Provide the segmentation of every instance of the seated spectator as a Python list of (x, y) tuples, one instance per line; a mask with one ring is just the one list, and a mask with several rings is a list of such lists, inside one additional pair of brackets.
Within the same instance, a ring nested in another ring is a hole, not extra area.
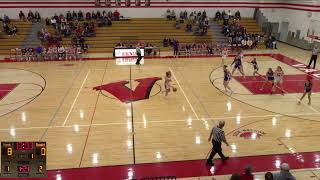
[(278, 173), (273, 174), (273, 178), (276, 180), (296, 180), (296, 178), (290, 173), (290, 169), (288, 164), (286, 163), (282, 163), (280, 166), (280, 172)]
[(97, 19), (100, 19), (102, 16), (100, 11), (97, 11), (96, 15)]
[(83, 21), (84, 19), (83, 12), (80, 10), (79, 9), (78, 15), (78, 19), (79, 21)]
[(184, 18), (182, 18), (186, 20), (188, 16), (188, 14), (186, 10), (185, 10), (183, 14)]
[(241, 176), (237, 173), (236, 173), (232, 174), (232, 175), (230, 179), (231, 180), (241, 180)]
[(216, 21), (219, 20), (217, 21), (221, 20), (221, 14), (219, 10), (218, 10), (215, 15), (215, 16), (214, 20)]
[(225, 13), (225, 15), (223, 17), (224, 23), (222, 24), (226, 25), (229, 25), (229, 21), (230, 17), (229, 15)]
[(92, 13), (88, 12), (86, 14), (86, 19), (87, 21), (91, 20), (91, 14)]
[(87, 54), (88, 52), (89, 47), (88, 44), (84, 44), (86, 43), (82, 44), (81, 48), (83, 53)]
[(35, 18), (36, 22), (41, 22), (41, 17), (38, 11), (36, 11), (35, 14)]
[(17, 34), (18, 30), (16, 26), (13, 26), (13, 28), (11, 30), (12, 35), (16, 36), (15, 35)]
[(180, 11), (180, 19), (184, 19), (184, 12), (182, 11)]
[(9, 17), (5, 14), (4, 13), (3, 23), (8, 24), (10, 23), (10, 21)]
[(209, 25), (209, 18), (207, 16), (204, 20), (205, 25)]
[(170, 9), (167, 9), (166, 14), (167, 19), (170, 20), (171, 20), (171, 13)]
[(185, 31), (186, 29), (186, 32), (192, 32), (192, 24), (191, 23), (187, 23), (186, 27)]
[(152, 50), (153, 46), (154, 45), (147, 43), (145, 47), (147, 55), (149, 55), (150, 56), (153, 50), (153, 48)]
[(74, 20), (78, 20), (78, 15), (74, 10), (72, 14), (72, 19)]
[(116, 9), (113, 14), (114, 20), (119, 21), (120, 19), (120, 14)]
[(241, 180), (254, 180), (254, 175), (252, 174), (252, 170), (250, 166), (246, 166), (248, 167), (245, 167), (244, 172), (245, 173), (241, 174)]
[(232, 16), (231, 10), (228, 10), (227, 14), (229, 17), (230, 19)]
[(274, 35), (271, 36), (272, 47), (273, 49), (277, 49), (277, 43), (276, 39)]
[(35, 52), (37, 57), (37, 60), (42, 60), (43, 58), (43, 54), (44, 50), (42, 46), (40, 44), (39, 46), (35, 48)]
[(98, 19), (97, 18), (97, 14), (93, 11), (91, 14), (91, 18), (94, 20)]
[(163, 47), (169, 47), (169, 39), (166, 35), (165, 38), (163, 40)]
[(51, 24), (56, 30), (57, 26), (56, 27), (57, 23), (57, 22), (55, 18), (53, 16), (50, 21)]
[(108, 17), (113, 20), (114, 19), (112, 11), (110, 11), (107, 13), (107, 17)]
[(25, 15), (21, 10), (19, 14), (19, 18), (21, 21), (25, 21), (26, 19)]
[(34, 15), (32, 11), (30, 10), (28, 14), (28, 18), (27, 16), (28, 21), (29, 21), (33, 22), (34, 18)]
[(58, 46), (58, 56), (59, 60), (60, 60), (65, 57), (66, 52), (64, 46), (62, 45), (60, 46)]
[(273, 175), (271, 172), (267, 172), (265, 175), (265, 180), (274, 180)]
[(45, 20), (45, 22), (47, 26), (51, 24), (51, 19), (49, 19), (48, 16)]
[(170, 20), (175, 20), (176, 18), (176, 14), (174, 10), (171, 11)]
[(175, 27), (176, 29), (180, 29), (181, 28), (180, 21), (178, 19), (175, 23)]
[(68, 11), (66, 15), (66, 17), (67, 21), (71, 21), (72, 19), (72, 15), (70, 11)]
[(238, 9), (235, 13), (235, 18), (241, 20), (241, 16), (239, 11)]

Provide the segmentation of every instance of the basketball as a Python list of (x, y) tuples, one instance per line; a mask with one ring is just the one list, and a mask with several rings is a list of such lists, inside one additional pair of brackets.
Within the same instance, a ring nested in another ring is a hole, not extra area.
[(177, 90), (178, 89), (174, 87), (173, 90), (173, 92), (176, 92)]

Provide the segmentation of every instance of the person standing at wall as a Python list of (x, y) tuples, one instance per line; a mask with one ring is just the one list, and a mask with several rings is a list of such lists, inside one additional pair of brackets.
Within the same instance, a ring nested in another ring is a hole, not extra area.
[(225, 123), (224, 121), (220, 121), (218, 125), (218, 126), (212, 128), (212, 130), (208, 139), (208, 141), (212, 140), (212, 149), (208, 159), (207, 160), (207, 165), (210, 166), (214, 166), (213, 159), (213, 158), (217, 152), (223, 161), (225, 161), (229, 159), (229, 157), (224, 156), (223, 152), (222, 154), (222, 149), (221, 145), (223, 141), (228, 147), (229, 145), (229, 144), (226, 139), (225, 134), (223, 130)]
[(311, 58), (309, 62), (309, 66), (308, 64), (307, 68), (311, 68), (310, 67), (313, 61), (313, 69), (315, 69), (318, 55), (319, 51), (319, 49), (317, 45), (316, 44), (312, 50), (312, 54)]

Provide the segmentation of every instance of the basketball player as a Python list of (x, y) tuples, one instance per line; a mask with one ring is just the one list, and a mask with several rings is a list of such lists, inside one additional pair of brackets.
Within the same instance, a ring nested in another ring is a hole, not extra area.
[(242, 60), (243, 56), (241, 52), (239, 52), (237, 56), (235, 58), (231, 65), (235, 64), (234, 65), (234, 67), (232, 71), (232, 75), (233, 75), (235, 70), (238, 69), (238, 70), (242, 75), (244, 78), (244, 73), (243, 69)]
[(228, 51), (227, 47), (224, 47), (221, 53), (222, 57), (222, 62), (221, 66), (224, 66), (224, 63), (228, 55)]
[(257, 63), (256, 58), (252, 58), (254, 59), (250, 62), (252, 64), (254, 69), (253, 74), (254, 77), (257, 73), (259, 76), (258, 69), (259, 71), (259, 67)]
[(274, 73), (274, 83), (272, 88), (272, 92), (275, 92), (276, 86), (278, 83), (281, 91), (281, 94), (284, 95), (283, 86), (283, 79), (284, 73), (281, 67), (279, 66), (278, 66)]
[(311, 105), (311, 98), (312, 88), (312, 84), (311, 80), (307, 80), (304, 85), (304, 93), (300, 100), (298, 102), (298, 106), (299, 104), (300, 106), (301, 102), (305, 96), (307, 93), (308, 95), (308, 101), (309, 99), (308, 105)]
[(224, 75), (224, 79), (223, 83), (225, 90), (225, 92), (228, 92), (228, 89), (231, 93), (232, 91), (232, 90), (229, 86), (229, 81), (230, 83), (231, 77), (232, 77), (230, 72), (227, 68), (227, 65), (224, 65), (223, 67)]
[(139, 43), (136, 48), (136, 52), (138, 59), (137, 57), (136, 65), (140, 65), (140, 62), (142, 58), (141, 54), (141, 50), (139, 46)]
[(166, 73), (165, 82), (164, 87), (165, 85), (165, 96), (166, 98), (168, 94), (171, 90), (171, 87), (174, 92), (178, 90), (177, 89), (171, 85), (172, 80), (171, 79), (171, 71), (167, 71)]
[[(263, 90), (265, 85), (269, 82), (272, 83), (272, 87), (275, 85), (274, 84), (274, 73), (272, 69), (273, 68), (269, 68), (266, 74), (266, 80), (262, 87), (260, 89), (261, 92)], [(273, 89), (274, 88), (272, 88), (271, 93), (272, 95), (273, 93)]]

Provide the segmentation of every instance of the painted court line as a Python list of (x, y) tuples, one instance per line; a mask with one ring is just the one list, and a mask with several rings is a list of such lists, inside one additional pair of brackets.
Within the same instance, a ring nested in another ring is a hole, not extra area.
[[(98, 124), (94, 124), (90, 125), (91, 124), (81, 125), (76, 124), (65, 126), (48, 126), (30, 127), (16, 128), (12, 128), (0, 129), (0, 131), (7, 131), (12, 129), (19, 130), (24, 130), (39, 129), (43, 129), (50, 128), (48, 129), (59, 128), (73, 128), (76, 126), (82, 127), (97, 126), (119, 125), (127, 125), (127, 123), (96, 123)], [(252, 118), (256, 118), (275, 117), (282, 117), (285, 115), (277, 115), (267, 114), (267, 115), (247, 116), (241, 116), (241, 119)], [(239, 117), (237, 116), (227, 116), (229, 117), (224, 117), (208, 118), (196, 119), (200, 121), (209, 120), (217, 120), (234, 119)], [(159, 123), (178, 122), (184, 122), (188, 120), (186, 119), (182, 119), (184, 120), (166, 120), (152, 121), (148, 121), (148, 123)], [(302, 114), (286, 114), (289, 116), (301, 116), (316, 115), (320, 115), (320, 113), (304, 113)], [(145, 122), (134, 122), (138, 124), (142, 124)]]
[(186, 99), (190, 107), (197, 119), (198, 121), (199, 119), (199, 118), (193, 107), (185, 93), (179, 82), (174, 73), (174, 72), (170, 66), (169, 69), (172, 73), (172, 74), (178, 85), (181, 90), (181, 91)]
[(84, 79), (80, 88), (73, 102), (67, 115), (62, 125), (62, 126), (66, 126), (65, 125), (71, 113), (78, 98), (82, 89), (83, 89), (83, 87), (87, 79), (90, 72), (90, 70), (88, 70), (88, 71), (85, 78)]

